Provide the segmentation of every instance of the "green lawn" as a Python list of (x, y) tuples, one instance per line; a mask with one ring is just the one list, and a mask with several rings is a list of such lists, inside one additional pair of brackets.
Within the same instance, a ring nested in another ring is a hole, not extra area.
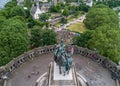
[(83, 23), (82, 22), (78, 22), (76, 23), (71, 25), (67, 28), (65, 28), (71, 31), (82, 33), (85, 31), (85, 27)]
[(59, 22), (55, 24), (56, 27), (60, 27), (58, 26), (62, 23)]

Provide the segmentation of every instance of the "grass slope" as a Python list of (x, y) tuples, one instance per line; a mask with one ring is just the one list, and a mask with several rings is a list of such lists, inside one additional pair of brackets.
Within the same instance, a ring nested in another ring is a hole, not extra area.
[(82, 33), (85, 31), (85, 27), (83, 23), (81, 22), (77, 22), (77, 23), (70, 25), (67, 29), (71, 31)]

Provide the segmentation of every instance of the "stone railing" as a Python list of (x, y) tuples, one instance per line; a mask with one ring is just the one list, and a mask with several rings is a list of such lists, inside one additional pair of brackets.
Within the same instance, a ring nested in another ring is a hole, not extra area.
[[(14, 59), (10, 62), (4, 66), (2, 67), (0, 67), (0, 79), (2, 75), (8, 75), (13, 71), (19, 67), (24, 63), (32, 59), (33, 58), (40, 56), (42, 54), (46, 54), (52, 52), (53, 52), (54, 48), (54, 45), (50, 45), (52, 46), (48, 46), (36, 48), (27, 52), (26, 52), (23, 54)], [(79, 54), (83, 56), (87, 57), (100, 64), (104, 67), (106, 68), (111, 72), (112, 78), (118, 80), (120, 83), (120, 69), (117, 69), (117, 65), (111, 61), (107, 58), (98, 54), (97, 54), (93, 51), (89, 50), (89, 49), (76, 46), (74, 46), (75, 51), (74, 54)]]
[(0, 74), (3, 75), (4, 74), (8, 74), (13, 71), (27, 61), (33, 58), (40, 56), (42, 54), (46, 54), (52, 52), (53, 52), (53, 45), (49, 46), (48, 46), (36, 48), (27, 52), (25, 52), (25, 53), (21, 55), (16, 58), (15, 58), (10, 62), (3, 67), (0, 68), (0, 72), (2, 72)]
[(113, 79), (118, 80), (120, 81), (120, 69), (117, 68), (117, 64), (113, 63), (112, 61), (105, 57), (98, 54), (93, 51), (89, 50), (89, 49), (75, 46), (75, 54), (79, 54), (85, 57), (87, 57), (100, 64), (105, 68), (107, 68), (111, 73)]

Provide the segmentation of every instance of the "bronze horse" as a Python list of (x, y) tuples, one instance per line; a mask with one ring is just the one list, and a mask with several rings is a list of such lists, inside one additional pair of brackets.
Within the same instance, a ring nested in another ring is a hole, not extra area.
[[(68, 75), (69, 73), (69, 71), (72, 66), (72, 56), (71, 58), (70, 54), (67, 53), (65, 49), (61, 51), (60, 49), (60, 45), (59, 47), (54, 48), (54, 60), (59, 67), (59, 73), (62, 74), (62, 72), (61, 68), (63, 67), (63, 72), (65, 77), (66, 71)], [(65, 51), (64, 52), (64, 50), (65, 50)]]

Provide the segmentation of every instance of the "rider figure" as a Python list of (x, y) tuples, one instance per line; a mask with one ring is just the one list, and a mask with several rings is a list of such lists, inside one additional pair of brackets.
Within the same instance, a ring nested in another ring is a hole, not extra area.
[[(61, 66), (64, 67), (64, 76), (67, 71), (68, 74), (71, 67), (72, 69), (72, 56), (71, 55), (73, 54), (73, 50), (72, 49), (71, 53), (68, 54), (66, 51), (65, 44), (64, 46), (63, 40), (62, 38), (60, 45), (59, 43), (58, 47), (57, 45), (54, 51), (54, 58), (55, 62), (59, 65), (60, 68)], [(61, 62), (62, 60), (62, 64)]]

